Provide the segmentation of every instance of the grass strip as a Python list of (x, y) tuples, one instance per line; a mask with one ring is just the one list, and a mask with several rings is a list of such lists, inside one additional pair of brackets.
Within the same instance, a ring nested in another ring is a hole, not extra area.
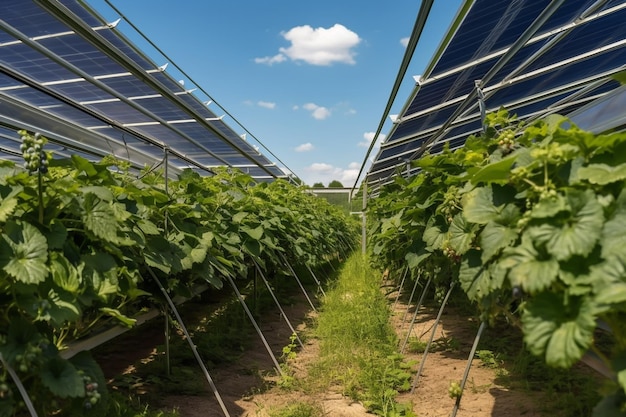
[(344, 394), (356, 401), (361, 401), (371, 412), (383, 416), (412, 416), (411, 407), (396, 402), (395, 398), (399, 392), (410, 389), (411, 374), (409, 370), (410, 364), (405, 363), (397, 348), (397, 337), (390, 323), (390, 312), (388, 302), (380, 290), (383, 275), (371, 267), (367, 257), (358, 253), (352, 255), (344, 264), (334, 285), (327, 291), (320, 310), (314, 333), (320, 341), (320, 356), (308, 375), (321, 387), (340, 386)]

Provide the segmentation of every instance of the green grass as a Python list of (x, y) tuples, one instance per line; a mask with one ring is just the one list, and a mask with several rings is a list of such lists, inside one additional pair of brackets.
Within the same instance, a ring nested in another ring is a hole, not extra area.
[(350, 257), (342, 267), (335, 285), (327, 291), (314, 331), (315, 336), (320, 339), (320, 357), (309, 372), (309, 384), (317, 385), (319, 389), (326, 389), (331, 386), (341, 386), (345, 395), (362, 402), (371, 411), (380, 415), (411, 415), (410, 408), (396, 403), (395, 398), (398, 392), (409, 389), (411, 377), (410, 366), (403, 361), (397, 350), (397, 337), (390, 323), (390, 313), (387, 301), (380, 290), (382, 274), (370, 267), (367, 258), (358, 253)]
[(323, 417), (325, 414), (323, 409), (320, 405), (304, 402), (298, 402), (282, 408), (271, 410), (269, 413), (270, 417)]

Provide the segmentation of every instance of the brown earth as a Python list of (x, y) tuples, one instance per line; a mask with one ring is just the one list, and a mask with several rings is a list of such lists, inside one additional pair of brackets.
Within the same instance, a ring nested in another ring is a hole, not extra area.
[[(280, 388), (276, 383), (278, 377), (272, 360), (260, 338), (255, 334), (255, 341), (237, 363), (217, 367), (208, 372), (230, 417), (268, 417), (271, 411), (298, 402), (308, 402), (322, 406), (325, 415), (340, 417), (360, 417), (371, 416), (361, 404), (354, 402), (332, 389), (322, 394), (305, 394)], [(432, 348), (424, 363), (423, 371), (414, 393), (404, 393), (399, 396), (398, 401), (412, 404), (416, 414), (421, 417), (450, 416), (455, 402), (448, 396), (448, 387), (451, 381), (459, 381), (465, 369), (469, 352), (476, 333), (477, 324), (463, 315), (448, 312), (444, 315), (436, 332)], [(511, 389), (504, 385), (501, 370), (485, 366), (476, 358), (473, 363), (458, 412), (457, 417), (510, 417), (517, 416), (540, 417), (540, 394), (521, 389)], [(106, 357), (107, 365), (105, 372), (108, 376), (133, 371), (132, 361), (156, 355), (155, 346), (163, 341), (162, 328), (157, 327), (129, 341), (119, 341), (124, 346), (132, 345), (132, 349), (123, 348), (119, 354), (109, 351)], [(182, 417), (219, 416), (226, 415), (207, 381), (205, 395), (177, 395), (164, 397), (158, 407), (164, 409), (177, 409)], [(288, 344), (291, 331), (282, 316), (278, 312), (264, 315), (260, 326), (272, 351), (279, 361), (283, 347)], [(300, 334), (306, 332), (314, 313), (301, 293), (293, 305), (283, 307), (286, 315)], [(308, 338), (303, 349), (298, 349), (296, 358), (289, 363), (297, 378), (305, 375), (308, 365), (315, 361), (318, 355), (318, 341)], [(394, 306), (392, 321), (402, 344), (414, 311), (401, 301), (395, 304), (392, 297), (390, 301)], [(423, 307), (417, 317), (412, 334), (424, 341), (428, 340), (437, 312), (431, 307)], [(406, 359), (415, 361), (415, 371), (423, 357), (423, 353), (406, 353)], [(132, 350), (137, 357), (128, 356)]]

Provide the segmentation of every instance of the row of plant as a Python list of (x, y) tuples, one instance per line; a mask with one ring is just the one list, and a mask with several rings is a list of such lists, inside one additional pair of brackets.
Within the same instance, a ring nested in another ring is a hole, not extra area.
[[(375, 264), (400, 270), (406, 265), (419, 277), (432, 277), (441, 294), (452, 282), (457, 283), (477, 307), (482, 320), (491, 320), (500, 314), (522, 329), (525, 345), (533, 354), (543, 357), (549, 366), (569, 368), (590, 350), (596, 353), (615, 374), (614, 388), (597, 406), (594, 412), (597, 416), (620, 415), (626, 411), (626, 329), (624, 317), (626, 303), (626, 133), (595, 134), (581, 130), (564, 117), (556, 115), (528, 124), (519, 121), (503, 109), (487, 116), (485, 133), (467, 138), (465, 147), (452, 151), (446, 148), (439, 155), (428, 155), (413, 163), (420, 173), (408, 179), (396, 176), (393, 183), (380, 189), (380, 195), (368, 203), (369, 244)], [(599, 349), (596, 336), (599, 326), (608, 327), (612, 335), (611, 350)]]
[(0, 224), (2, 228), (0, 243), (0, 349), (3, 365), (0, 375), (0, 416), (16, 415), (25, 407), (14, 380), (20, 380), (40, 414), (82, 415), (88, 408), (93, 415), (106, 415), (106, 388), (99, 368), (86, 353), (65, 361), (59, 354), (71, 340), (84, 336), (105, 320), (132, 326), (134, 313), (149, 305), (163, 305), (158, 282), (165, 286), (171, 295), (189, 295), (196, 284), (205, 283), (219, 289), (226, 277), (244, 279), (255, 263), (268, 272), (283, 269), (287, 259), (290, 263), (312, 266), (349, 251), (357, 236), (356, 227), (332, 206), (281, 180), (270, 183), (255, 183), (250, 176), (231, 169), (216, 170), (215, 175), (203, 177), (187, 169), (175, 180), (166, 181), (162, 171), (146, 169), (138, 175), (124, 162), (110, 158), (94, 163), (77, 156), (58, 160), (44, 150), (46, 138), (21, 130), (24, 168), (8, 161), (0, 162)]

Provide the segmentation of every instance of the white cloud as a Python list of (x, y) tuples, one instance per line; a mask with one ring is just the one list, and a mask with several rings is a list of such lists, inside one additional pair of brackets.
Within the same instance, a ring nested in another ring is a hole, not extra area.
[(298, 146), (295, 149), (296, 152), (307, 152), (313, 150), (314, 148), (313, 144), (309, 143), (305, 143)]
[(323, 120), (331, 116), (331, 111), (325, 107), (319, 106), (317, 104), (311, 103), (307, 103), (302, 106), (302, 107), (307, 110), (311, 112), (312, 117), (318, 120)]
[(271, 66), (272, 65), (276, 63), (280, 63), (285, 61), (287, 58), (281, 53), (271, 57), (268, 56), (260, 58), (256, 58), (254, 59), (255, 63), (266, 64)]
[(286, 32), (281, 33), (285, 40), (290, 42), (292, 46), (279, 48), (279, 54), (272, 57), (255, 58), (255, 62), (270, 65), (290, 59), (294, 61), (303, 61), (311, 65), (326, 66), (336, 63), (355, 64), (354, 58), (356, 54), (353, 49), (361, 42), (359, 35), (340, 24), (336, 24), (329, 28), (320, 27), (316, 28), (306, 25), (294, 27)]
[(408, 45), (410, 39), (409, 37), (405, 37), (405, 38), (400, 39), (400, 42), (402, 46), (406, 48)]
[(269, 109), (273, 109), (276, 107), (276, 103), (273, 102), (259, 101), (257, 103), (258, 106), (263, 107)]
[(350, 109), (344, 114), (349, 115), (353, 115), (357, 114), (357, 111), (354, 109)]
[[(361, 147), (369, 148), (370, 145), (375, 136), (375, 132), (367, 132), (363, 134), (363, 136), (364, 140), (358, 143), (358, 146)], [(375, 144), (373, 149), (380, 147), (380, 144), (385, 140), (386, 136), (387, 135), (380, 133), (377, 139), (377, 143)]]
[(349, 187), (353, 186), (360, 168), (360, 164), (356, 162), (350, 163), (347, 169), (336, 167), (328, 163), (318, 162), (319, 163), (314, 163), (304, 169), (307, 178), (304, 178), (305, 182), (310, 185), (319, 182), (326, 184), (334, 180), (340, 181), (345, 187)]

